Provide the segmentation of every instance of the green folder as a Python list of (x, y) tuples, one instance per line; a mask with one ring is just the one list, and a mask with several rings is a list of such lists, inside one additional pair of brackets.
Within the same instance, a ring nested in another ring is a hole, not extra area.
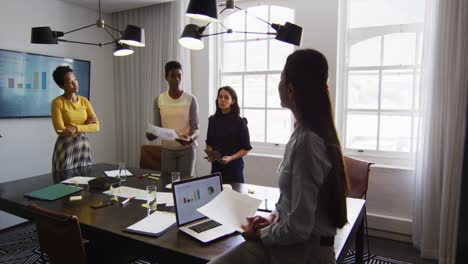
[(47, 200), (50, 201), (55, 200), (70, 194), (81, 191), (84, 188), (80, 187), (71, 185), (67, 185), (59, 183), (59, 184), (52, 185), (29, 193), (25, 194), (26, 197), (43, 200)]

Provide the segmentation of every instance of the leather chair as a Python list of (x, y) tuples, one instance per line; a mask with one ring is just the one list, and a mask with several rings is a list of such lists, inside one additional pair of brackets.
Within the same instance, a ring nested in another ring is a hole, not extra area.
[(141, 146), (140, 159), (140, 168), (144, 169), (148, 169), (157, 171), (161, 171), (161, 156), (162, 146), (160, 145), (143, 145)]
[(37, 232), (43, 263), (45, 263), (43, 252), (47, 254), (50, 264), (59, 264), (63, 263), (76, 264), (86, 264), (88, 261), (85, 246), (86, 241), (82, 238), (81, 230), (77, 216), (66, 215), (53, 212), (40, 207), (34, 204), (26, 206), (33, 214), (35, 219)]
[[(368, 184), (369, 180), (370, 166), (374, 164), (370, 162), (363, 160), (352, 158), (344, 155), (344, 161), (348, 178), (349, 189), (348, 192), (348, 197), (362, 199), (366, 199), (367, 197)], [(368, 254), (370, 254), (369, 238), (368, 231), (366, 204), (364, 207), (365, 216), (364, 214), (365, 222), (366, 235)]]

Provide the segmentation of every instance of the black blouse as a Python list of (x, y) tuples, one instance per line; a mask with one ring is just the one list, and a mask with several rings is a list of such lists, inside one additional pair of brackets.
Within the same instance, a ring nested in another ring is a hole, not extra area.
[(250, 139), (247, 123), (247, 119), (238, 117), (237, 115), (231, 112), (232, 113), (214, 115), (210, 116), (209, 120), (206, 144), (210, 146), (215, 150), (220, 152), (221, 156), (232, 155), (239, 151), (241, 148), (248, 151), (251, 150)]

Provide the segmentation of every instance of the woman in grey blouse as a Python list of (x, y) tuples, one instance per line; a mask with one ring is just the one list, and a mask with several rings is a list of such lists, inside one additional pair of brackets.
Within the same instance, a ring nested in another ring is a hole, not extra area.
[(335, 256), (333, 246), (336, 229), (344, 226), (347, 222), (346, 203), (347, 185), (342, 153), (340, 144), (334, 123), (327, 83), (328, 75), (328, 62), (322, 53), (311, 49), (296, 51), (288, 56), (278, 87), (282, 106), (291, 110), (297, 120), (294, 131), (286, 147), (282, 164), (279, 170), (279, 187), (281, 195), (274, 211), (266, 218), (256, 216), (247, 219), (243, 234), (246, 241), (215, 259), (211, 263), (335, 263)]

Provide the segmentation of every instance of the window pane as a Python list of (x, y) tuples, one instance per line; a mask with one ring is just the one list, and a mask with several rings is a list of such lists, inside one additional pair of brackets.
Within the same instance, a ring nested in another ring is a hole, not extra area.
[(348, 104), (348, 108), (355, 109), (377, 109), (378, 105), (378, 92), (379, 76), (378, 71), (350, 71), (348, 77), (348, 93), (347, 98)]
[(246, 43), (246, 49), (247, 53), (246, 55), (247, 61), (246, 70), (249, 71), (263, 71), (267, 70), (267, 40), (264, 40), (260, 41), (251, 41)]
[(292, 123), (291, 112), (288, 110), (267, 110), (267, 142), (272, 143), (286, 144), (291, 134), (291, 121)]
[[(228, 16), (223, 20), (223, 24), (224, 24), (226, 28), (231, 29), (234, 31), (245, 31), (245, 13), (242, 11), (238, 11)], [(245, 34), (235, 33), (231, 34), (224, 34), (223, 36), (224, 40), (241, 40), (245, 38)], [(221, 31), (225, 31), (226, 29), (221, 26), (219, 27)]]
[(375, 113), (369, 114), (352, 114), (348, 113), (347, 118), (346, 144), (346, 148), (359, 149), (376, 150), (377, 142), (377, 116)]
[(265, 84), (266, 86), (265, 79), (265, 75), (245, 75), (244, 89), (245, 93), (244, 104), (245, 107), (265, 107)]
[(384, 36), (384, 44), (383, 65), (410, 65), (415, 64), (416, 38), (416, 33), (399, 33), (395, 34), (389, 34)]
[(279, 95), (278, 89), (278, 85), (280, 81), (280, 74), (271, 74), (267, 76), (267, 85), (268, 89), (267, 94), (267, 106), (271, 108), (280, 108), (281, 106), (281, 101)]
[(294, 23), (294, 13), (293, 9), (277, 6), (270, 6), (270, 22), (273, 23), (284, 25), (286, 21), (287, 22)]
[(223, 69), (221, 69), (225, 72), (235, 72), (244, 71), (244, 43), (224, 43), (223, 56)]
[(350, 0), (349, 25), (350, 28), (390, 25), (396, 25), (414, 23), (420, 23), (424, 21), (425, 0), (413, 0), (409, 1), (405, 0)]
[(381, 50), (381, 37), (375, 37), (356, 43), (350, 47), (350, 66), (380, 66)]
[(410, 151), (411, 137), (411, 118), (407, 116), (400, 116), (382, 115), (381, 119), (380, 140), (379, 149), (383, 151), (389, 151), (408, 152)]
[[(238, 103), (241, 108), (242, 106), (242, 101), (243, 103), (242, 97), (243, 93), (242, 92), (242, 76), (240, 75), (230, 76), (232, 75), (228, 76), (224, 75), (226, 76), (222, 76), (221, 82), (221, 86), (219, 87), (226, 86), (231, 86), (235, 91), (238, 97)], [(217, 90), (216, 90), (215, 94), (216, 96), (217, 94)]]
[[(257, 18), (257, 17), (262, 19), (266, 21), (268, 21), (268, 7), (269, 6), (265, 5), (263, 6), (259, 6), (248, 8), (246, 10), (248, 14), (247, 15), (247, 31), (250, 32), (268, 32), (270, 25), (258, 19)], [(246, 36), (248, 40), (249, 39), (266, 38), (267, 36), (268, 35), (260, 34), (247, 34)]]
[(260, 110), (244, 109), (244, 117), (248, 119), (248, 124), (250, 136), (251, 141), (260, 142), (265, 142), (265, 110)]
[(293, 52), (294, 50), (293, 45), (273, 39), (271, 40), (270, 41), (270, 47), (269, 54), (270, 52), (269, 70), (282, 70), (286, 61), (287, 56)]
[(416, 63), (420, 65), (422, 63), (423, 39), (423, 34), (419, 33), (418, 35), (417, 44), (417, 56)]
[(412, 99), (413, 79), (412, 70), (389, 70), (385, 71), (382, 71), (382, 96), (381, 103), (382, 101), (381, 109), (410, 110), (412, 105)]

